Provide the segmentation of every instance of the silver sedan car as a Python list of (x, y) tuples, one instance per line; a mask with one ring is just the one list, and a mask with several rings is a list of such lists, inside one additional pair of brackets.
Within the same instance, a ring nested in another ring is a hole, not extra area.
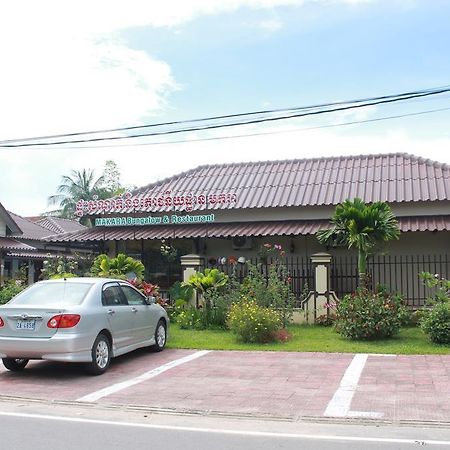
[(142, 347), (150, 346), (155, 352), (163, 350), (166, 342), (169, 321), (166, 311), (156, 303), (154, 297), (146, 297), (126, 281), (101, 278), (70, 278), (58, 280), (44, 281), (34, 284), (0, 307), (0, 356), (6, 368), (14, 371), (23, 370), (30, 359), (85, 363), (90, 373), (98, 375), (106, 371), (112, 358)]

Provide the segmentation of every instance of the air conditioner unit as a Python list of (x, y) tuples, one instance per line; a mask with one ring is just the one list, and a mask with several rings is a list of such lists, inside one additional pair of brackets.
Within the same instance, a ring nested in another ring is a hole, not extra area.
[(234, 250), (248, 250), (252, 248), (252, 240), (250, 237), (242, 236), (234, 236), (232, 242), (232, 246)]

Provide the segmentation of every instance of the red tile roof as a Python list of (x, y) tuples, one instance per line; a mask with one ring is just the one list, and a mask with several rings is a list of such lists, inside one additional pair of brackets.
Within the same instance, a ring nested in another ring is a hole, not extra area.
[(53, 233), (51, 234), (58, 234), (82, 230), (86, 228), (85, 226), (74, 220), (63, 218), (58, 217), (46, 216), (34, 221), (37, 224), (47, 229)]
[(23, 234), (16, 237), (19, 239), (24, 239), (39, 240), (55, 234), (78, 231), (85, 229), (86, 227), (73, 220), (54, 217), (41, 217), (40, 220), (30, 220), (36, 218), (26, 218), (10, 212), (8, 212), (11, 217), (20, 228)]
[[(297, 221), (252, 222), (240, 223), (224, 223), (181, 225), (159, 225), (147, 227), (101, 227), (86, 229), (85, 231), (53, 236), (47, 240), (54, 242), (91, 241), (112, 240), (155, 239), (180, 238), (207, 237), (259, 236), (302, 235), (314, 234), (319, 230), (330, 226), (328, 220), (301, 220)], [(437, 231), (450, 230), (450, 216), (424, 216), (422, 217), (401, 217), (397, 218), (401, 232), (414, 231)]]
[(0, 237), (0, 249), (3, 250), (13, 250), (28, 251), (32, 251), (37, 250), (33, 247), (8, 237)]
[[(361, 197), (365, 202), (386, 201), (391, 203), (398, 202), (420, 202), (450, 199), (450, 166), (404, 153), (371, 155), (244, 163), (202, 166), (141, 188), (132, 193), (136, 196), (157, 198), (169, 190), (172, 197), (191, 193), (195, 197), (202, 194), (236, 194), (236, 203), (196, 204), (195, 210), (212, 209), (257, 208), (299, 206), (336, 205), (349, 198)], [(173, 211), (173, 206), (159, 206), (154, 203), (150, 206), (133, 209), (115, 209), (113, 213), (138, 211), (155, 212), (164, 212)]]
[(19, 226), (22, 231), (22, 235), (16, 237), (19, 239), (23, 239), (40, 240), (50, 235), (55, 234), (43, 227), (23, 217), (13, 213), (9, 212), (10, 215)]

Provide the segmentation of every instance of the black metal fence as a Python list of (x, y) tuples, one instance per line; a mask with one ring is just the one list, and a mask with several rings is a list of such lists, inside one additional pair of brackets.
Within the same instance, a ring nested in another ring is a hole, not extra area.
[[(422, 272), (428, 272), (449, 279), (450, 275), (450, 258), (448, 254), (440, 254), (438, 255), (380, 255), (370, 258), (368, 262), (368, 270), (370, 277), (371, 286), (374, 287), (379, 284), (384, 286), (391, 292), (398, 292), (404, 296), (409, 306), (413, 308), (418, 308), (424, 305), (429, 292), (418, 275)], [(333, 257), (331, 268), (331, 287), (336, 293), (339, 298), (348, 293), (354, 292), (357, 286), (358, 277), (357, 260), (356, 256)]]
[[(282, 259), (287, 271), (289, 282), (298, 302), (298, 307), (301, 307), (300, 302), (305, 291), (313, 289), (314, 283), (314, 273), (313, 266), (309, 258), (305, 257), (286, 257)], [(220, 264), (209, 262), (205, 266), (210, 268), (215, 267), (227, 274), (234, 277), (238, 282), (242, 283), (248, 274), (248, 264), (244, 264), (227, 260), (226, 264)], [(245, 262), (258, 267), (261, 272), (266, 278), (268, 277), (269, 267), (274, 261), (273, 259), (264, 260), (257, 258), (251, 258)]]

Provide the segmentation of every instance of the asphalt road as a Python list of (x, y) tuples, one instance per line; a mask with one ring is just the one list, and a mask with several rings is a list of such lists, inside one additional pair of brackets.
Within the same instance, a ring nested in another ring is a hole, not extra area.
[[(352, 435), (346, 424), (334, 429), (340, 432), (332, 434), (323, 433), (306, 435), (299, 433), (274, 432), (246, 430), (239, 426), (235, 429), (204, 428), (189, 426), (152, 424), (139, 422), (135, 423), (59, 416), (50, 416), (16, 413), (1, 413), (1, 448), (12, 450), (26, 449), (43, 450), (53, 449), (58, 450), (123, 450), (130, 447), (134, 450), (149, 449), (191, 450), (223, 450), (228, 449), (263, 450), (283, 449), (292, 450), (305, 449), (318, 450), (379, 449), (386, 450), (415, 449), (422, 445), (437, 448), (450, 448), (450, 440), (430, 440), (422, 442), (413, 438), (402, 438), (394, 437), (391, 428), (389, 437), (379, 433), (374, 434), (358, 432)], [(198, 418), (197, 425), (202, 424), (202, 418)], [(415, 434), (420, 435), (420, 430)], [(220, 421), (214, 425), (220, 425)]]

